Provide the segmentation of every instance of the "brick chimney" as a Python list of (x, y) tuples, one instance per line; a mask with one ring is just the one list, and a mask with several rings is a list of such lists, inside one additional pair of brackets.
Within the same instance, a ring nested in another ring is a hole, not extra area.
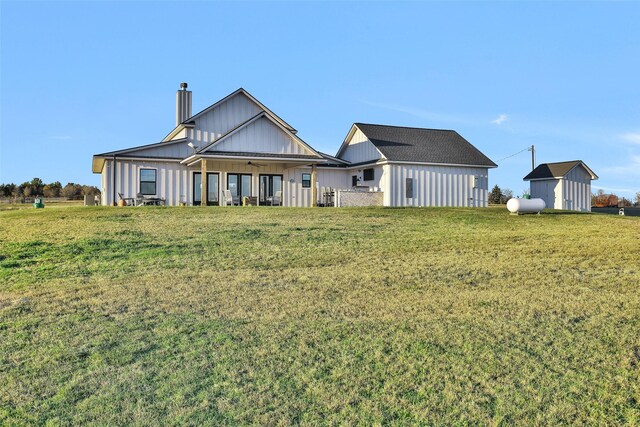
[(188, 85), (183, 81), (180, 85), (180, 89), (176, 93), (176, 126), (178, 125), (187, 119), (192, 116), (192, 91), (187, 90)]

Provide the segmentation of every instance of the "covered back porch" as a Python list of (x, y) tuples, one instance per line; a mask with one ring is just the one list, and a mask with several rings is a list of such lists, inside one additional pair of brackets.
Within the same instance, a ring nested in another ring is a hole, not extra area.
[(189, 167), (192, 183), (192, 193), (189, 197), (189, 204), (205, 206), (237, 206), (245, 204), (264, 206), (295, 206), (299, 207), (316, 206), (318, 198), (317, 189), (317, 164), (324, 160), (307, 156), (281, 157), (265, 154), (248, 156), (235, 153), (235, 155), (224, 154), (192, 156), (184, 161)]

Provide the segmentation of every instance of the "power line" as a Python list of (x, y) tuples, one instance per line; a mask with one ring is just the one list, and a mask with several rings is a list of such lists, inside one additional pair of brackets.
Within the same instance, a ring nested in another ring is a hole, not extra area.
[(498, 163), (502, 161), (515, 156), (523, 152), (527, 151), (531, 151), (531, 147), (528, 147), (524, 149), (506, 157), (500, 159), (495, 162)]

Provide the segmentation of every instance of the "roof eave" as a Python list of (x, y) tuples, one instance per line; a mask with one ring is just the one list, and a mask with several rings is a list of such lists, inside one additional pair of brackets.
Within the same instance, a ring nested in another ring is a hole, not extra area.
[(481, 168), (485, 168), (489, 169), (498, 167), (494, 163), (493, 166), (489, 165), (473, 164), (449, 163), (439, 162), (431, 162), (409, 161), (395, 160), (391, 160), (383, 159), (387, 161), (381, 163), (400, 164), (413, 164), (424, 165), (441, 166), (460, 167)]
[(125, 149), (117, 150), (109, 152), (101, 153), (94, 155), (95, 156), (110, 157), (128, 153), (129, 152), (161, 146), (165, 146), (168, 144), (183, 143), (187, 141), (186, 137), (174, 140), (165, 142), (154, 143), (138, 146)]

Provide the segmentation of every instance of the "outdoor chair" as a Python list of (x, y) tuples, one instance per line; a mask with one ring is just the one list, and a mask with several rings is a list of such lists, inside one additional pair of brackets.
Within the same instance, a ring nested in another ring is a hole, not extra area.
[(276, 191), (275, 194), (272, 199), (272, 206), (282, 206), (282, 191)]
[(224, 202), (223, 202), (225, 206), (233, 206), (234, 204), (233, 196), (232, 195), (230, 190), (224, 190)]
[(125, 206), (129, 205), (133, 206), (135, 204), (135, 200), (134, 198), (130, 198), (124, 197), (125, 196), (121, 193), (119, 192), (117, 193), (120, 199), (124, 204)]

